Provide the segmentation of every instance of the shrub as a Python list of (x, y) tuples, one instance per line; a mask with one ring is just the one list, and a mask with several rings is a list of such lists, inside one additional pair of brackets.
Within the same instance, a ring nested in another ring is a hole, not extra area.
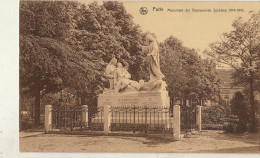
[(226, 120), (226, 109), (222, 106), (217, 105), (217, 106), (206, 107), (202, 107), (202, 128), (205, 129), (209, 129), (207, 130), (213, 129), (223, 130), (223, 126)]
[(20, 121), (19, 119), (20, 123), (20, 128), (19, 126), (20, 131), (23, 130), (29, 129), (33, 127), (33, 123), (30, 117), (26, 116), (24, 117), (20, 117)]
[(247, 129), (247, 127), (249, 119), (249, 105), (244, 101), (244, 97), (241, 92), (236, 92), (232, 100), (231, 101), (231, 114), (236, 115), (238, 119), (237, 123), (236, 121), (237, 127), (237, 132), (245, 132)]
[(235, 124), (226, 124), (228, 125), (224, 125), (223, 128), (224, 131), (229, 133), (233, 133), (236, 132), (237, 128), (237, 125)]
[(224, 123), (223, 128), (224, 131), (229, 133), (233, 133), (238, 131), (238, 123), (239, 121), (236, 115), (232, 115), (230, 112), (230, 109), (227, 114), (226, 122)]

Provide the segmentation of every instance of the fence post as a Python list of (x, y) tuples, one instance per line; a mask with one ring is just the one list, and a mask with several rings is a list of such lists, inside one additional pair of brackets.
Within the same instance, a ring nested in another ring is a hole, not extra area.
[(198, 105), (196, 107), (196, 125), (198, 129), (199, 133), (200, 132), (202, 127), (201, 124), (201, 107), (202, 106)]
[(109, 105), (105, 105), (104, 108), (104, 134), (107, 135), (109, 134), (110, 128), (110, 106)]
[(180, 124), (180, 106), (178, 105), (174, 105), (173, 108), (173, 139), (175, 140), (179, 140), (180, 138), (180, 127), (181, 129)]
[(52, 123), (52, 113), (51, 108), (52, 110), (52, 105), (45, 105), (45, 126), (44, 126), (45, 128), (45, 132), (48, 132), (50, 129), (50, 127)]
[(88, 126), (88, 106), (86, 105), (82, 105), (82, 123), (86, 129)]

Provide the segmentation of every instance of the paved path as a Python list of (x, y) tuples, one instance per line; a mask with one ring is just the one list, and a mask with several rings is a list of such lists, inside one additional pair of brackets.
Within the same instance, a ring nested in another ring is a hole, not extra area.
[(239, 153), (258, 152), (259, 154), (259, 136), (256, 134), (246, 134), (240, 135), (230, 134), (226, 134), (221, 131), (203, 131), (200, 133), (190, 134), (188, 138), (183, 138), (179, 141), (172, 141), (169, 136), (167, 137), (163, 137), (160, 135), (151, 135), (143, 136), (137, 135), (115, 135), (111, 136), (93, 135), (80, 135), (58, 134), (45, 134), (42, 132), (20, 132), (20, 151), (25, 152), (131, 152), (154, 153), (163, 152), (161, 153), (192, 152), (211, 152), (216, 153), (241, 152)]

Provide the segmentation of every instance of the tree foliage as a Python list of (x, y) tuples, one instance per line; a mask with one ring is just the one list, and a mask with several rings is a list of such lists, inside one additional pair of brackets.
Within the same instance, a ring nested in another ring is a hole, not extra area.
[[(77, 96), (82, 98), (82, 104), (95, 105), (97, 94), (101, 92), (106, 85), (103, 76), (105, 65), (109, 62), (112, 57), (117, 57), (122, 64), (128, 63), (135, 79), (143, 78), (136, 70), (141, 70), (144, 63), (144, 58), (140, 52), (139, 43), (143, 35), (139, 27), (133, 23), (132, 18), (126, 11), (121, 2), (106, 2), (102, 5), (98, 5), (94, 2), (87, 5), (83, 3), (68, 1), (54, 1), (50, 2), (44, 1), (20, 1), (20, 83), (21, 95), (27, 90), (35, 100), (35, 123), (38, 124), (40, 115), (40, 99), (43, 94), (61, 91), (63, 89), (68, 89)], [(88, 95), (88, 100), (85, 99)]]
[(249, 108), (244, 100), (244, 97), (241, 92), (236, 92), (232, 100), (231, 101), (231, 113), (237, 116), (239, 120), (238, 123), (238, 129), (237, 127), (238, 132), (245, 132), (247, 130), (247, 126), (249, 115), (250, 108)]
[(211, 44), (210, 43), (211, 51), (204, 51), (209, 55), (221, 63), (227, 64), (235, 70), (237, 71), (233, 74), (235, 81), (236, 79), (235, 85), (243, 85), (247, 89), (249, 89), (249, 100), (251, 107), (251, 130), (254, 131), (256, 126), (255, 110), (254, 91), (259, 90), (259, 81), (260, 77), (259, 72), (259, 64), (260, 60), (259, 56), (260, 52), (260, 12), (256, 13), (250, 13), (251, 17), (247, 20), (243, 20), (241, 17), (235, 20), (232, 25), (234, 29), (228, 33), (223, 33), (223, 35), (220, 42), (216, 42)]
[(219, 91), (219, 81), (216, 76), (215, 66), (214, 62), (207, 59), (202, 59), (194, 49), (190, 49), (183, 46), (181, 41), (174, 37), (171, 36), (164, 41), (164, 42), (160, 44), (160, 49), (161, 61), (161, 68), (166, 77), (166, 80), (170, 94), (170, 97), (174, 100), (178, 100), (194, 98), (201, 101), (202, 99), (205, 100), (209, 99), (213, 100), (217, 98)]
[[(144, 38), (147, 33), (143, 32), (140, 27), (133, 22), (133, 18), (126, 10), (122, 2), (114, 2), (108, 1), (99, 6), (96, 2), (88, 4), (70, 1), (20, 1), (20, 82), (21, 96), (27, 91), (35, 100), (35, 123), (39, 124), (41, 97), (49, 93), (60, 92), (65, 89), (77, 96), (81, 98), (81, 104), (86, 104), (90, 106), (96, 105), (97, 95), (102, 92), (103, 87), (107, 87), (105, 79), (103, 77), (105, 67), (110, 60), (115, 56), (123, 65), (128, 63), (133, 80), (147, 79), (148, 75), (147, 64), (145, 57), (141, 52), (140, 45), (144, 43)], [(180, 41), (174, 37), (170, 37), (160, 44), (161, 62), (161, 68), (166, 76), (166, 80), (171, 98), (175, 99), (187, 98), (191, 95), (196, 95), (197, 98), (212, 99), (217, 92), (217, 81), (215, 77), (214, 62), (206, 60), (202, 60), (195, 50), (184, 47)]]

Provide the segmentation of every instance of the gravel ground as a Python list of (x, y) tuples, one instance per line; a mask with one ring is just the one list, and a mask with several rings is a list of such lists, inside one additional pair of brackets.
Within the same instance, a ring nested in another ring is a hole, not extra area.
[(220, 131), (213, 131), (203, 131), (199, 133), (189, 134), (188, 138), (183, 138), (178, 141), (173, 141), (170, 135), (154, 135), (150, 134), (146, 135), (136, 134), (114, 134), (109, 136), (88, 134), (45, 134), (42, 132), (20, 132), (20, 151), (23, 152), (127, 152), (150, 153), (195, 153), (193, 152), (212, 153), (260, 153), (259, 140), (259, 136), (257, 133), (253, 134), (248, 133), (244, 134), (227, 134)]

